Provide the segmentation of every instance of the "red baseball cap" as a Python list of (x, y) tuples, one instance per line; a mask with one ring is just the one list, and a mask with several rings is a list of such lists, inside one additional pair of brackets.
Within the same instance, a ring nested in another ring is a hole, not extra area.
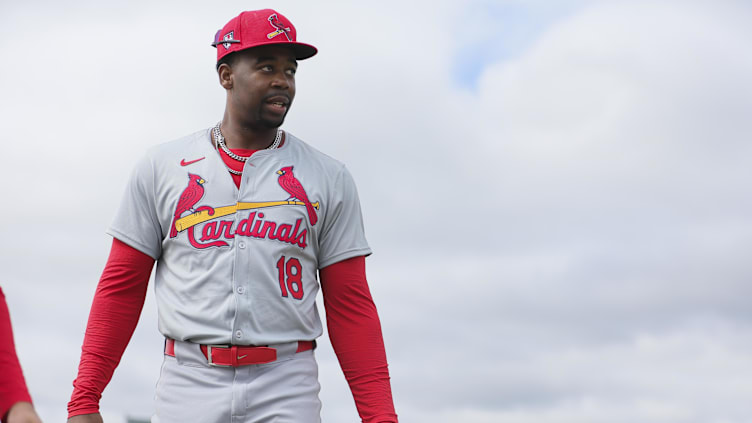
[(232, 19), (220, 30), (216, 34), (212, 46), (217, 47), (217, 61), (228, 54), (254, 47), (273, 44), (283, 44), (292, 46), (298, 60), (307, 59), (316, 54), (317, 50), (314, 46), (296, 41), (296, 30), (292, 23), (281, 14), (271, 9), (244, 11)]

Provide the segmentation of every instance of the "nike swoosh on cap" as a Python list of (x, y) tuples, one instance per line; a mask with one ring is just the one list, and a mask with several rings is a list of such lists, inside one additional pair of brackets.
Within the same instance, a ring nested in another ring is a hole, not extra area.
[(184, 159), (181, 160), (180, 165), (183, 166), (187, 166), (191, 164), (195, 163), (204, 159), (206, 157), (201, 157), (201, 158), (189, 161), (187, 161)]

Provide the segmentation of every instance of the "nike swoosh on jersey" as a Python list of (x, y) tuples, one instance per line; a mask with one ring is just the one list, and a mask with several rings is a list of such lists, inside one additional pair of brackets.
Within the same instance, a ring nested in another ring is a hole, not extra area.
[(201, 157), (201, 158), (189, 161), (187, 161), (184, 159), (181, 160), (180, 165), (183, 166), (187, 166), (191, 164), (195, 163), (204, 159), (206, 157)]

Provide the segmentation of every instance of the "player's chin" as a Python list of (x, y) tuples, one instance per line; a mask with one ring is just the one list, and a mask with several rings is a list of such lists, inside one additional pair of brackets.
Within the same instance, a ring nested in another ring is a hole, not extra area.
[(286, 114), (284, 115), (272, 117), (263, 117), (261, 120), (262, 125), (263, 125), (268, 128), (277, 128), (281, 126), (284, 122), (284, 121)]
[(277, 128), (282, 125), (289, 110), (289, 106), (285, 107), (283, 111), (277, 108), (269, 107), (264, 107), (263, 105), (259, 112), (260, 121), (264, 125), (269, 128)]

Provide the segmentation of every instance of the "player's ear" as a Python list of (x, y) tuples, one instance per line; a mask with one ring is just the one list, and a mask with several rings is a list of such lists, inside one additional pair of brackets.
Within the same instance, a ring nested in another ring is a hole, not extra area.
[(226, 63), (222, 63), (217, 70), (218, 72), (219, 81), (223, 88), (227, 90), (231, 89), (233, 84), (232, 83), (232, 68)]

